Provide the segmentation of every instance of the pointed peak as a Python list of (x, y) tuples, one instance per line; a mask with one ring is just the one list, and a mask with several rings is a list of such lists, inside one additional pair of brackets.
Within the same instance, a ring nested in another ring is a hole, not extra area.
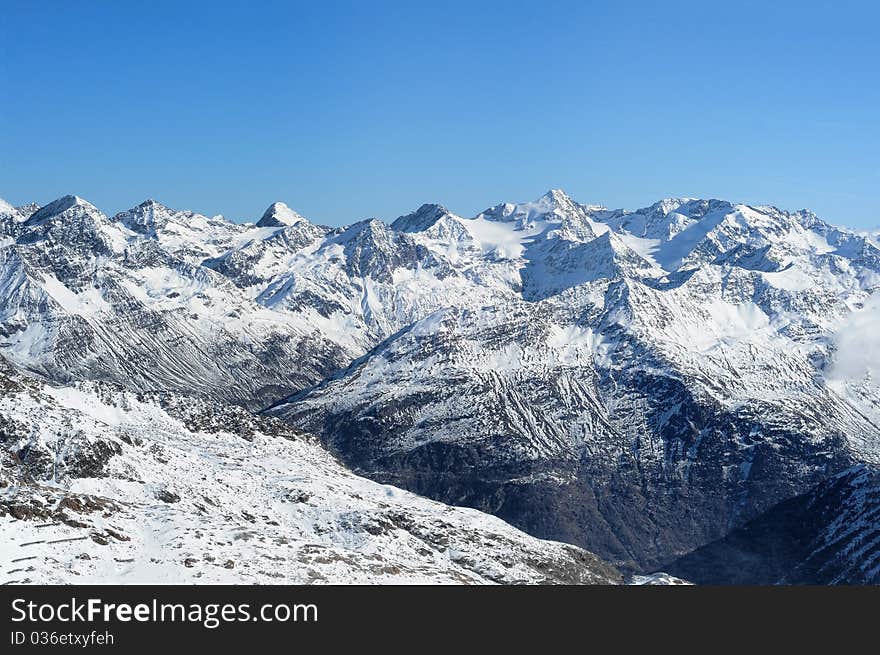
[(548, 213), (567, 214), (571, 213), (577, 210), (578, 206), (563, 190), (556, 188), (548, 191), (538, 199), (529, 204), (535, 208)]
[(572, 198), (561, 189), (557, 188), (554, 188), (547, 191), (537, 202), (543, 201), (558, 206), (573, 203)]
[(617, 266), (632, 273), (653, 271), (657, 270), (654, 265), (630, 246), (611, 230), (607, 230), (588, 243), (589, 248), (608, 253)]
[(169, 215), (173, 213), (173, 210), (153, 199), (147, 199), (136, 206), (115, 215), (112, 220), (121, 224), (132, 231), (144, 234), (153, 232), (167, 224)]
[(386, 235), (393, 234), (393, 230), (379, 218), (371, 217), (360, 220), (345, 227), (341, 228), (337, 238), (339, 243), (376, 239), (382, 238)]
[(28, 219), (27, 223), (31, 225), (39, 223), (58, 215), (75, 207), (80, 207), (92, 211), (98, 212), (97, 208), (86, 200), (74, 195), (66, 195), (48, 204), (37, 211)]
[(150, 198), (137, 205), (137, 208), (144, 209), (159, 209), (168, 210), (169, 208), (165, 205), (152, 198)]
[(133, 218), (141, 219), (149, 214), (164, 213), (176, 213), (174, 210), (154, 199), (150, 198), (133, 207), (118, 213), (113, 218), (114, 221), (120, 221), (124, 222)]
[(348, 229), (354, 232), (362, 232), (367, 230), (374, 231), (384, 231), (388, 227), (381, 219), (374, 217), (369, 217), (353, 223)]
[(286, 227), (291, 226), (306, 219), (282, 202), (275, 202), (266, 210), (260, 219), (256, 224), (259, 227)]
[(404, 232), (420, 232), (426, 230), (435, 224), (439, 219), (451, 214), (443, 205), (432, 203), (425, 203), (412, 213), (398, 217), (391, 225), (391, 228), (397, 231)]
[(681, 198), (664, 198), (654, 203), (647, 209), (665, 215), (671, 212), (674, 212), (686, 205), (695, 202), (700, 202), (695, 198), (683, 197)]
[(556, 188), (551, 189), (534, 201), (522, 203), (501, 203), (483, 212), (478, 216), (486, 220), (507, 222), (514, 221), (548, 220), (557, 221), (565, 217), (582, 213), (583, 209), (575, 202), (561, 189)]
[(624, 245), (620, 238), (615, 235), (612, 230), (605, 230), (605, 231), (597, 235), (594, 241), (597, 243), (603, 244), (607, 243), (608, 244), (615, 245), (619, 244)]

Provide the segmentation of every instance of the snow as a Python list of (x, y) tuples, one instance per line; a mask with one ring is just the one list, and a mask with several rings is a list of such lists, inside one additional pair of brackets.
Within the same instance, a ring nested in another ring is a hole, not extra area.
[(58, 387), (46, 386), (43, 392), (61, 406), (72, 411), (76, 414), (83, 414), (109, 427), (116, 427), (125, 423), (127, 419), (126, 413), (119, 407), (106, 404), (93, 394), (79, 387)]
[(547, 345), (552, 348), (557, 350), (558, 361), (565, 364), (573, 364), (579, 362), (586, 355), (597, 359), (602, 363), (608, 363), (607, 354), (608, 349), (604, 338), (600, 333), (594, 332), (592, 328), (575, 325), (564, 326), (552, 325), (549, 330)]
[(761, 275), (771, 285), (779, 289), (792, 292), (799, 292), (809, 290), (815, 283), (815, 278), (803, 270), (798, 266), (795, 265), (776, 272), (762, 272)]
[(182, 275), (178, 270), (168, 268), (151, 267), (139, 269), (136, 282), (129, 286), (130, 293), (145, 302), (161, 308), (187, 306), (196, 301), (198, 295), (210, 287), (209, 279)]
[(71, 291), (52, 275), (44, 274), (42, 285), (48, 294), (66, 311), (71, 314), (89, 317), (103, 311), (110, 311), (110, 306), (103, 298), (99, 289), (91, 287), (78, 294)]
[(517, 259), (521, 257), (526, 243), (546, 230), (549, 224), (543, 220), (531, 221), (523, 227), (514, 223), (499, 222), (478, 217), (463, 222), (470, 233), (480, 245), (485, 253), (504, 259)]
[(653, 239), (638, 237), (626, 232), (622, 232), (617, 235), (626, 245), (655, 267), (662, 268), (659, 263), (655, 258), (655, 254), (660, 250), (663, 242), (659, 239)]
[(827, 238), (811, 230), (804, 230), (802, 233), (803, 238), (808, 248), (815, 254), (824, 254), (832, 252), (836, 249), (828, 243)]
[(273, 227), (253, 227), (238, 235), (233, 239), (232, 243), (235, 248), (240, 248), (253, 242), (265, 240), (274, 236), (280, 232), (285, 228)]
[(25, 367), (29, 366), (45, 357), (47, 352), (51, 352), (56, 335), (54, 331), (46, 327), (43, 323), (33, 322), (25, 326), (23, 330), (17, 332), (9, 337), (4, 341), (0, 341), (0, 353), (12, 362)]
[[(45, 388), (35, 393), (11, 393), (0, 397), (0, 416), (9, 416), (31, 428), (28, 438), (9, 446), (55, 453), (51, 477), (36, 483), (22, 480), (0, 487), (0, 501), (55, 506), (62, 497), (101, 502), (101, 512), (72, 512), (75, 522), (36, 530), (39, 521), (7, 520), (0, 522), (0, 559), (5, 565), (3, 582), (119, 584), (242, 583), (411, 583), (480, 584), (547, 581), (545, 569), (575, 567), (571, 581), (614, 582), (572, 558), (576, 548), (536, 539), (476, 510), (453, 508), (351, 474), (313, 440), (290, 433), (272, 436), (257, 429), (250, 437), (219, 430), (201, 432), (186, 427), (186, 422), (162, 409), (157, 400), (87, 384), (76, 388)], [(96, 439), (118, 443), (119, 454), (110, 458), (101, 477), (67, 477), (67, 463), (89, 453)], [(171, 406), (198, 416), (213, 409), (196, 401), (171, 398)], [(37, 558), (18, 568), (8, 565), (29, 541), (26, 554)], [(161, 500), (163, 494), (174, 494), (175, 501)]]
[(291, 226), (305, 219), (282, 202), (275, 202), (268, 208), (261, 219), (260, 224), (267, 224), (271, 223), (276, 225), (287, 226)]
[(665, 586), (690, 585), (691, 583), (664, 572), (658, 572), (645, 575), (635, 575), (629, 580), (629, 584), (640, 586)]
[(836, 351), (833, 365), (829, 373), (830, 378), (836, 380), (861, 380), (867, 378), (880, 384), (880, 320), (880, 293), (876, 293), (865, 302), (863, 307), (855, 311), (846, 318), (840, 326), (835, 336)]
[(726, 220), (737, 220), (737, 216), (728, 214), (720, 211), (705, 215), (701, 220), (690, 223), (687, 227), (676, 234), (670, 239), (664, 242), (651, 252), (652, 259), (660, 264), (662, 268), (668, 271), (676, 270), (699, 243), (716, 227)]
[(446, 309), (437, 311), (423, 319), (415, 323), (409, 331), (409, 335), (413, 337), (425, 337), (435, 335), (445, 331), (445, 320), (450, 313)]

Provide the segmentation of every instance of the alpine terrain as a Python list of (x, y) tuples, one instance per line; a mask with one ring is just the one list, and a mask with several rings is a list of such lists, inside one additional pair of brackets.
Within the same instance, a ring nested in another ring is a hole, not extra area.
[(0, 507), (4, 562), (27, 548), (42, 549), (38, 566), (8, 566), (10, 578), (35, 581), (394, 581), (568, 583), (677, 582), (661, 570), (692, 582), (880, 583), (880, 357), (875, 336), (880, 319), (880, 234), (835, 227), (809, 212), (697, 199), (667, 199), (634, 212), (580, 204), (556, 189), (529, 203), (501, 203), (469, 219), (429, 203), (389, 224), (370, 218), (340, 228), (315, 224), (279, 202), (250, 224), (168, 208), (152, 199), (112, 217), (74, 195), (41, 206), (0, 204)]

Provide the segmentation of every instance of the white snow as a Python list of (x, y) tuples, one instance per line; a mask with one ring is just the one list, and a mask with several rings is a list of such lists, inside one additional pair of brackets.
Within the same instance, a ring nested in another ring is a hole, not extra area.
[(63, 309), (71, 314), (82, 316), (92, 316), (100, 312), (110, 310), (110, 306), (103, 298), (99, 289), (90, 287), (78, 294), (73, 292), (50, 274), (44, 274), (42, 285), (46, 291)]
[(875, 293), (865, 302), (863, 307), (851, 313), (840, 326), (835, 336), (836, 351), (833, 365), (829, 374), (832, 379), (841, 380), (860, 380), (868, 377), (875, 385), (880, 385), (880, 293)]
[(291, 226), (303, 220), (303, 217), (282, 202), (275, 202), (269, 208), (266, 213), (284, 226)]
[[(581, 582), (612, 581), (569, 559), (577, 552), (569, 546), (535, 539), (490, 516), (474, 510), (445, 506), (393, 487), (368, 481), (347, 471), (315, 441), (301, 436), (271, 436), (258, 431), (247, 438), (221, 430), (208, 432), (192, 431), (153, 400), (90, 385), (73, 388), (49, 388), (33, 393), (8, 393), (0, 397), (0, 416), (11, 417), (30, 430), (22, 441), (8, 447), (39, 449), (56, 456), (50, 478), (37, 482), (0, 485), (0, 500), (55, 505), (64, 497), (98, 500), (104, 507), (99, 511), (67, 511), (78, 526), (64, 524), (37, 530), (38, 521), (8, 520), (0, 521), (0, 562), (4, 565), (2, 582), (121, 584), (240, 583), (460, 583), (541, 582), (555, 563), (583, 568)], [(97, 440), (108, 440), (119, 447), (101, 477), (67, 477), (66, 463), (90, 452)], [(192, 400), (172, 399), (183, 411), (212, 412), (211, 407)], [(21, 544), (31, 542), (25, 554), (37, 558), (15, 567), (10, 561), (25, 552)], [(161, 500), (161, 494), (175, 494), (177, 501)]]
[(603, 348), (606, 344), (603, 336), (589, 327), (584, 327), (576, 325), (561, 326), (557, 325), (551, 325), (547, 341), (548, 346), (558, 351), (557, 356), (560, 363), (571, 364), (581, 361), (583, 357), (587, 356), (600, 359), (600, 363), (607, 363), (607, 347)]
[(797, 292), (804, 291), (810, 289), (816, 282), (815, 278), (803, 270), (798, 265), (794, 265), (776, 272), (762, 272), (761, 275), (770, 284), (775, 287), (786, 291)]
[(481, 217), (464, 221), (464, 225), (480, 245), (485, 253), (494, 255), (504, 259), (516, 259), (521, 257), (526, 243), (547, 229), (549, 223), (539, 220), (530, 222), (523, 226), (511, 223), (487, 220)]

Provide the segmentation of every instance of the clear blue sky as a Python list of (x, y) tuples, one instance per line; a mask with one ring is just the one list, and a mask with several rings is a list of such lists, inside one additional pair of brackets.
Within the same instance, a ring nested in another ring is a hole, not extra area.
[(86, 197), (110, 214), (153, 196), (168, 205), (243, 220), (256, 218), (273, 200), (283, 200), (315, 221), (341, 225), (369, 215), (391, 220), (425, 202), (440, 202), (466, 216), (503, 200), (530, 200), (551, 187), (562, 187), (579, 201), (635, 208), (669, 196), (714, 197), (793, 208), (809, 207), (831, 221), (858, 227), (878, 226), (880, 171), (880, 10), (874, 2), (634, 2), (240, 3), (26, 2), (0, 0), (0, 195), (13, 203), (44, 202), (69, 192)]

